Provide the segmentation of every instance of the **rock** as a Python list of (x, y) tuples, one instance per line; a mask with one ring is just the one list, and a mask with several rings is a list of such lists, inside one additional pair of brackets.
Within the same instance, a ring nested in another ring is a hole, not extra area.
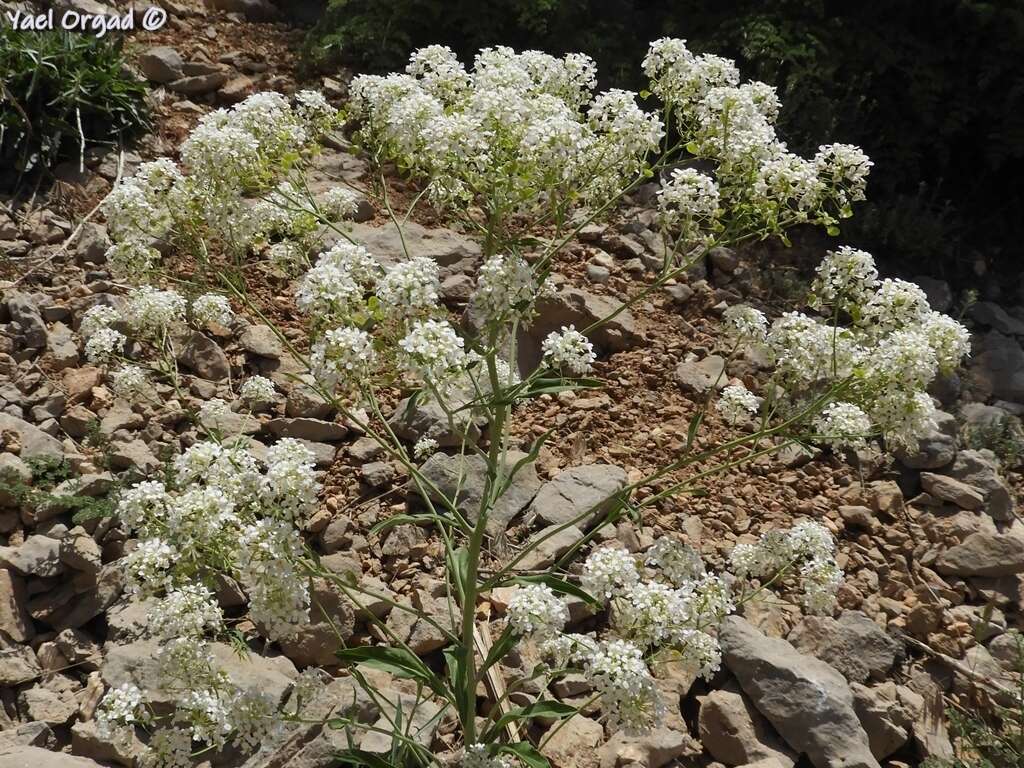
[(522, 570), (538, 570), (548, 568), (560, 557), (567, 552), (584, 537), (584, 532), (574, 525), (563, 528), (559, 525), (551, 525), (539, 531), (530, 538), (524, 548), (530, 550), (516, 566)]
[(1008, 522), (1015, 518), (1015, 503), (1013, 493), (1000, 474), (995, 458), (989, 451), (961, 450), (957, 455), (956, 460), (947, 472), (951, 476), (980, 490), (984, 496), (984, 509), (994, 520)]
[(59, 558), (61, 540), (41, 535), (31, 535), (18, 547), (0, 547), (0, 567), (6, 567), (11, 568), (21, 575), (31, 575), (43, 577), (50, 577), (60, 575), (64, 570)]
[(675, 370), (675, 379), (683, 391), (692, 394), (703, 394), (713, 387), (720, 389), (728, 382), (724, 374), (725, 360), (715, 354), (698, 361), (686, 361), (679, 363)]
[(336, 442), (344, 439), (348, 433), (348, 428), (343, 424), (311, 418), (300, 417), (298, 418), (277, 418), (270, 421), (266, 424), (266, 429), (278, 438), (285, 437), (297, 438), (314, 442)]
[(622, 731), (616, 732), (612, 737), (599, 751), (600, 763), (601, 768), (614, 768), (637, 765), (641, 768), (660, 768), (683, 756), (694, 756), (700, 754), (701, 749), (688, 734), (660, 726), (647, 734), (639, 736), (628, 736)]
[(23, 346), (30, 349), (41, 349), (46, 346), (47, 338), (46, 325), (34, 300), (27, 294), (19, 292), (12, 292), (6, 295), (6, 302), (9, 315)]
[(596, 768), (598, 761), (596, 752), (604, 737), (604, 729), (602, 724), (576, 713), (563, 725), (559, 723), (552, 727), (558, 729), (546, 743), (544, 753), (554, 768)]
[[(419, 655), (427, 655), (448, 645), (449, 641), (439, 627), (421, 618), (407, 610), (393, 609), (389, 615), (386, 624), (389, 630), (415, 653)], [(449, 608), (444, 598), (438, 598), (423, 590), (417, 590), (413, 595), (413, 606), (421, 613), (432, 618), (434, 622), (443, 627), (447, 625), (451, 632)], [(406, 599), (399, 603), (409, 604)]]
[(333, 666), (339, 664), (335, 653), (353, 634), (355, 622), (355, 608), (339, 588), (322, 578), (313, 579), (312, 605), (310, 613), (310, 623), (299, 627), (295, 636), (277, 641), (283, 654), (299, 667), (316, 666)]
[(458, 410), (464, 403), (460, 397), (449, 401), (449, 405), (454, 411), (454, 428), (449, 422), (448, 416), (440, 406), (432, 400), (425, 403), (418, 398), (409, 397), (399, 402), (395, 410), (388, 420), (388, 425), (400, 439), (413, 443), (426, 436), (437, 441), (440, 447), (454, 447), (463, 445), (463, 432), (467, 442), (475, 443), (480, 439), (481, 429), (484, 425), (483, 421), (473, 422), (468, 412)]
[(76, 722), (71, 726), (72, 746), (72, 752), (77, 756), (118, 764), (131, 768), (136, 764), (135, 756), (139, 754), (144, 750), (145, 746), (133, 732), (130, 742), (126, 744), (113, 736), (104, 737), (99, 734), (95, 719), (83, 722)]
[(148, 80), (161, 84), (167, 84), (182, 77), (183, 59), (175, 49), (167, 46), (155, 46), (140, 54), (138, 61), (139, 68)]
[[(445, 499), (453, 501), (462, 514), (475, 524), (486, 485), (486, 462), (482, 456), (457, 454), (453, 456), (435, 452), (421, 467), (420, 471), (437, 489), (426, 488), (427, 496), (438, 505)], [(534, 462), (527, 462), (519, 468), (505, 492), (495, 501), (487, 521), (487, 531), (492, 537), (501, 535), (510, 523), (532, 500), (541, 486)], [(527, 455), (518, 451), (509, 451), (504, 466), (507, 474)], [(410, 490), (416, 492), (415, 484), (410, 484)]]
[(68, 535), (60, 541), (60, 559), (66, 565), (76, 570), (92, 574), (98, 574), (102, 565), (102, 557), (100, 547), (92, 537), (83, 532), (78, 535)]
[(906, 707), (901, 703), (898, 690), (902, 689), (904, 695), (909, 701), (915, 697), (923, 704), (921, 697), (909, 690), (890, 681), (884, 684), (871, 688), (855, 683), (850, 686), (854, 696), (854, 706), (861, 723), (868, 735), (872, 753), (877, 759), (881, 760), (893, 754), (909, 740), (916, 712), (908, 712)]
[(816, 768), (880, 768), (870, 751), (868, 739), (854, 712), (852, 693), (841, 674), (823, 661), (801, 654), (789, 642), (765, 636), (742, 618), (731, 616), (723, 622), (719, 636), (725, 665), (737, 678), (743, 690), (789, 745), (798, 752), (805, 753)]
[(0, 765), (4, 768), (101, 768), (100, 764), (88, 759), (69, 755), (32, 746), (18, 746), (5, 749), (0, 748)]
[(258, 356), (273, 359), (281, 359), (285, 354), (285, 349), (283, 343), (270, 327), (266, 325), (249, 325), (242, 330), (238, 337), (238, 344), (245, 351)]
[(228, 81), (228, 75), (223, 72), (212, 72), (205, 74), (183, 77), (167, 84), (168, 89), (177, 93), (188, 96), (202, 95), (216, 91), (222, 87)]
[(231, 104), (239, 102), (243, 100), (254, 92), (256, 83), (251, 77), (243, 75), (232, 78), (220, 88), (218, 96), (224, 101)]
[(616, 494), (628, 484), (625, 470), (614, 465), (592, 464), (567, 468), (541, 486), (531, 504), (527, 517), (531, 520), (538, 520), (545, 525), (558, 525), (570, 523), (585, 530), (613, 508), (616, 503)]
[(115, 441), (110, 444), (109, 457), (112, 468), (116, 470), (135, 469), (145, 476), (161, 468), (161, 462), (152, 452), (146, 442), (140, 439), (133, 440)]
[(97, 264), (106, 262), (106, 253), (111, 244), (106, 227), (100, 224), (89, 222), (85, 222), (82, 227), (76, 245), (77, 251), (81, 260)]
[(29, 645), (13, 645), (6, 648), (0, 647), (0, 686), (12, 687), (30, 682), (41, 674), (42, 670), (35, 653)]
[(440, 708), (431, 701), (411, 694), (392, 691), (382, 691), (379, 697), (382, 711), (380, 716), (373, 726), (376, 730), (365, 730), (359, 738), (359, 749), (377, 755), (389, 755), (393, 748), (390, 730), (395, 722), (405, 722), (405, 736), (428, 748), (432, 744), (438, 728)]
[(220, 346), (203, 334), (197, 331), (190, 336), (182, 348), (179, 361), (202, 378), (213, 381), (218, 381), (228, 378), (230, 374), (230, 366), (226, 356)]
[(941, 500), (950, 502), (964, 510), (975, 510), (984, 505), (984, 499), (980, 490), (954, 478), (929, 472), (922, 472), (920, 476), (922, 487), (924, 491)]
[(927, 276), (915, 276), (912, 281), (920, 286), (925, 293), (929, 303), (932, 309), (939, 312), (945, 312), (952, 306), (953, 300), (953, 294), (948, 282)]
[[(520, 334), (519, 364), (521, 370), (531, 370), (541, 360), (540, 345), (550, 332), (560, 331), (563, 326), (573, 326), (580, 331), (597, 321), (611, 316), (621, 308), (621, 302), (606, 296), (592, 293), (577, 287), (569, 286), (563, 288), (555, 295), (538, 299), (536, 306), (537, 315), (532, 324)], [(634, 347), (641, 339), (632, 313), (628, 309), (620, 312), (612, 319), (592, 332), (588, 337), (599, 349), (608, 352), (616, 352)]]
[(1014, 534), (1003, 534), (978, 531), (967, 536), (961, 543), (951, 547), (940, 554), (935, 566), (939, 573), (960, 576), (1006, 576), (1024, 572), (1024, 538)]
[(739, 765), (774, 758), (785, 768), (793, 768), (796, 758), (774, 732), (770, 725), (742, 695), (734, 683), (722, 689), (716, 690), (700, 698), (699, 723), (700, 740), (705, 748), (714, 758), (728, 765)]
[(330, 420), (336, 412), (335, 406), (324, 398), (317, 390), (303, 383), (296, 383), (289, 390), (286, 397), (285, 416), (290, 417), (303, 417), (324, 420)]
[(35, 633), (30, 617), (27, 611), (27, 598), (23, 579), (11, 570), (7, 568), (0, 568), (0, 633), (9, 637), (20, 644), (31, 640)]
[(396, 476), (396, 472), (395, 468), (391, 463), (383, 461), (365, 463), (360, 470), (360, 480), (371, 488), (378, 489), (389, 486), (394, 480)]
[(981, 325), (987, 326), (1003, 334), (1019, 336), (1024, 334), (1024, 321), (1010, 315), (1000, 306), (994, 303), (985, 301), (980, 301), (971, 305), (969, 312), (972, 318)]
[(870, 678), (878, 680), (885, 679), (896, 661), (904, 655), (903, 644), (883, 631), (878, 625), (862, 612), (848, 610), (843, 612), (838, 620), (824, 616), (806, 616), (793, 629), (786, 639), (799, 651), (814, 656), (835, 668), (851, 681), (864, 682)]
[(47, 337), (47, 348), (51, 358), (53, 370), (57, 371), (76, 366), (79, 362), (78, 344), (71, 330), (61, 322), (55, 322)]
[(207, 6), (213, 9), (227, 12), (240, 13), (251, 21), (264, 22), (274, 20), (278, 15), (277, 8), (267, 0), (205, 0)]
[(709, 259), (713, 267), (728, 275), (733, 274), (739, 266), (739, 260), (735, 252), (730, 248), (718, 246), (711, 249), (708, 253)]
[(30, 720), (43, 722), (53, 727), (64, 726), (77, 714), (78, 706), (72, 691), (68, 690), (54, 690), (42, 684), (38, 684), (21, 692), (18, 698), (20, 708), (26, 712)]
[(56, 740), (53, 731), (46, 723), (38, 722), (28, 722), (0, 732), (0, 754), (20, 746), (33, 746), (52, 750), (56, 745)]
[(431, 258), (441, 267), (442, 278), (454, 273), (474, 270), (481, 258), (481, 247), (477, 242), (450, 229), (439, 227), (427, 228), (415, 222), (410, 221), (403, 224), (401, 235), (392, 221), (378, 227), (367, 223), (352, 225), (351, 234), (354, 240), (361, 243), (385, 266), (393, 265), (407, 260), (403, 240), (410, 256)]
[(62, 429), (70, 436), (77, 439), (85, 438), (92, 427), (100, 421), (97, 415), (82, 405), (73, 405), (62, 414), (59, 420)]
[[(261, 656), (252, 652), (242, 659), (233, 646), (223, 643), (211, 643), (210, 649), (219, 668), (223, 669), (232, 682), (245, 687), (256, 687), (270, 695), (277, 702), (282, 702), (298, 673), (294, 666), (287, 658)], [(123, 645), (109, 644), (105, 647), (105, 661), (100, 671), (104, 682), (110, 687), (117, 687), (125, 683), (133, 683), (146, 690), (149, 695), (147, 701), (159, 705), (167, 705), (177, 698), (177, 693), (168, 693), (153, 686), (160, 643), (155, 640), (140, 640)]]
[(0, 412), (0, 434), (3, 438), (0, 442), (9, 443), (8, 432), (15, 437), (20, 449), (17, 453), (22, 459), (43, 458), (59, 459), (63, 458), (63, 446), (57, 439), (47, 434), (37, 427), (19, 418)]
[(997, 331), (992, 331), (976, 340), (975, 350), (970, 363), (971, 380), (980, 387), (982, 396), (991, 396), (1013, 402), (1024, 402), (1024, 352), (1016, 340)]
[(373, 461), (386, 454), (386, 449), (375, 439), (368, 437), (361, 437), (347, 447), (347, 453), (355, 462), (364, 463)]
[(955, 460), (957, 453), (957, 421), (952, 415), (942, 411), (936, 411), (935, 416), (936, 426), (928, 430), (920, 439), (917, 451), (912, 454), (900, 449), (896, 453), (897, 457), (904, 466), (914, 469), (939, 469), (947, 466)]

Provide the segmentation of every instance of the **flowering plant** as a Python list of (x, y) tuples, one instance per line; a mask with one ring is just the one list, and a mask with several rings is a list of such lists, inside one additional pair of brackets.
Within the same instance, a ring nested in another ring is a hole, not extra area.
[[(146, 708), (144, 691), (113, 689), (101, 709), (106, 722), (155, 727), (145, 759), (154, 765), (181, 765), (195, 741), (217, 748), (230, 741), (249, 749), (299, 712), (228, 684), (205, 653), (203, 638), (228, 633), (214, 593), (225, 579), (244, 591), (254, 634), (282, 643), (318, 609), (313, 584), (327, 583), (368, 617), (382, 644), (338, 648), (337, 657), (371, 698), (376, 694), (359, 664), (414, 682), (414, 708), (431, 706), (430, 721), (453, 722), (465, 765), (545, 765), (544, 746), (525, 726), (569, 717), (577, 708), (545, 696), (550, 682), (578, 667), (595, 689), (608, 727), (639, 731), (655, 726), (663, 710), (649, 666), (665, 653), (693, 674), (710, 675), (720, 664), (715, 630), (721, 619), (768, 586), (790, 589), (797, 575), (807, 610), (829, 613), (841, 580), (829, 532), (811, 520), (736, 546), (726, 570), (710, 574), (694, 549), (665, 538), (639, 558), (622, 549), (592, 546), (603, 530), (628, 515), (637, 518), (669, 496), (689, 492), (709, 476), (802, 440), (854, 447), (880, 433), (890, 444), (909, 445), (928, 427), (931, 403), (924, 390), (939, 371), (954, 367), (966, 351), (966, 334), (956, 322), (931, 311), (919, 290), (898, 281), (880, 281), (869, 255), (843, 248), (829, 255), (818, 272), (808, 314), (790, 313), (772, 321), (752, 307), (732, 307), (725, 313), (722, 337), (730, 358), (761, 346), (771, 364), (760, 396), (738, 381), (724, 387), (715, 408), (739, 433), (727, 441), (699, 450), (696, 439), (711, 399), (695, 412), (686, 445), (672, 461), (511, 550), (491, 524), (516, 479), (536, 460), (548, 434), (517, 447), (510, 431), (517, 404), (547, 394), (597, 386), (595, 331), (690, 267), (711, 248), (777, 235), (800, 222), (834, 228), (862, 195), (870, 163), (858, 149), (835, 144), (808, 161), (788, 153), (771, 126), (779, 107), (772, 87), (742, 83), (731, 61), (690, 54), (679, 40), (658, 40), (643, 63), (654, 93), (665, 102), (662, 116), (642, 112), (633, 95), (618, 91), (593, 96), (594, 65), (585, 57), (485, 49), (469, 72), (437, 45), (412, 54), (407, 74), (356, 78), (350, 110), (362, 145), (374, 160), (392, 162), (424, 182), (422, 194), (482, 236), (483, 259), (461, 328), (439, 304), (440, 274), (433, 260), (410, 252), (397, 263), (384, 263), (337, 224), (356, 209), (348, 189), (313, 195), (302, 178), (312, 139), (338, 122), (319, 99), (301, 93), (295, 104), (264, 94), (204, 119), (182, 150), (184, 170), (160, 160), (114, 191), (107, 205), (116, 248), (135, 249), (154, 269), (160, 262), (153, 238), (209, 256), (219, 244), (307, 266), (295, 286), (295, 303), (311, 327), (308, 350), (278, 334), (302, 369), (299, 379), (404, 469), (417, 502), (408, 513), (378, 523), (375, 534), (406, 524), (428, 526), (440, 536), (447, 573), (445, 619), (326, 569), (299, 533), (319, 492), (311, 454), (284, 439), (259, 456), (213, 431), (177, 459), (167, 483), (144, 482), (122, 496), (117, 513), (139, 541), (124, 563), (136, 588), (159, 599), (154, 630), (170, 641), (156, 682), (183, 692), (174, 713), (162, 717)], [(518, 367), (517, 330), (535, 322), (539, 298), (550, 294), (555, 258), (582, 228), (656, 173), (663, 174), (656, 198), (665, 244), (655, 279), (586, 328), (562, 327), (543, 339), (539, 364)], [(130, 298), (127, 312), (96, 308), (84, 328), (94, 357), (130, 354), (117, 323), (158, 336), (190, 314), (193, 322), (230, 320), (225, 301), (209, 296), (191, 302), (144, 287)], [(372, 599), (433, 626), (445, 643), (437, 664), (424, 663), (394, 629), (364, 608)], [(407, 406), (428, 405), (440, 413), (438, 426), (403, 440), (385, 414), (382, 391), (412, 390)], [(331, 723), (351, 734), (369, 728), (392, 738), (392, 763), (431, 764), (440, 759), (395, 722), (389, 730), (337, 714)], [(479, 598), (513, 586), (501, 635), (488, 646), (476, 616)], [(504, 687), (498, 668), (518, 644), (535, 647), (545, 663)], [(566, 635), (572, 600), (606, 613), (605, 632)], [(585, 532), (544, 569), (524, 566), (547, 540), (576, 526)], [(441, 442), (457, 454), (455, 492), (441, 488), (426, 466), (442, 452)], [(210, 272), (235, 301), (260, 311), (243, 290), (209, 258)], [(253, 377), (239, 393), (251, 405), (274, 397), (273, 383)], [(353, 746), (341, 756), (347, 763), (376, 765), (379, 758)], [(216, 422), (226, 413), (224, 401), (209, 401), (200, 421)], [(341, 238), (310, 260), (321, 227)], [(471, 466), (481, 468), (471, 503), (461, 491)], [(530, 684), (532, 704), (512, 706), (510, 692)], [(481, 723), (477, 691), (489, 685), (492, 707)], [(382, 174), (376, 196), (398, 226)], [(661, 144), (669, 121), (682, 137), (674, 147)], [(308, 700), (310, 673), (293, 699)], [(540, 228), (556, 233), (552, 240), (526, 236)], [(126, 393), (138, 375), (120, 370)], [(572, 565), (589, 548), (581, 569)]]

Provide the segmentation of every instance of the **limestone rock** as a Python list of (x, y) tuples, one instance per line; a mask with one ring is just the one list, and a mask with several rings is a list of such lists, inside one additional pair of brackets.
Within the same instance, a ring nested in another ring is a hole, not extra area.
[(717, 760), (729, 765), (740, 765), (774, 757), (785, 768), (791, 768), (797, 758), (781, 741), (761, 714), (743, 697), (735, 683), (724, 688), (715, 690), (700, 698), (699, 723), (700, 740), (707, 751)]
[(851, 681), (864, 682), (870, 678), (878, 680), (885, 678), (904, 650), (900, 642), (883, 631), (878, 625), (862, 612), (846, 610), (838, 619), (820, 616), (806, 616), (793, 629), (786, 639), (800, 652), (812, 655), (833, 666)]
[(951, 547), (940, 554), (935, 566), (939, 573), (961, 576), (1007, 576), (1024, 572), (1024, 537), (1009, 533), (1004, 534), (979, 531), (968, 535), (961, 543)]
[(168, 46), (155, 46), (140, 54), (138, 61), (139, 67), (145, 77), (150, 81), (161, 84), (169, 83), (182, 77), (183, 60), (179, 53), (173, 48)]
[(213, 381), (225, 380), (230, 374), (230, 366), (225, 354), (218, 344), (203, 334), (197, 331), (191, 335), (181, 350), (179, 361), (202, 378)]
[(710, 355), (702, 360), (696, 361), (685, 361), (678, 364), (675, 371), (675, 379), (684, 392), (695, 394), (703, 394), (713, 387), (720, 388), (724, 387), (727, 382), (724, 372), (725, 363), (724, 359), (716, 355)]
[(37, 427), (19, 418), (0, 412), (0, 443), (11, 444), (7, 434), (9, 432), (21, 447), (17, 454), (23, 459), (38, 458), (48, 458), (59, 459), (63, 457), (63, 446), (57, 439), (47, 434)]
[(612, 508), (615, 502), (615, 495), (627, 485), (626, 471), (614, 465), (592, 464), (567, 468), (540, 487), (530, 506), (528, 518), (538, 520), (545, 525), (551, 525), (571, 523), (583, 529), (587, 528)]
[(787, 641), (766, 637), (742, 618), (731, 616), (723, 622), (719, 636), (725, 665), (735, 676), (756, 707), (771, 723), (792, 749), (806, 754), (815, 768), (880, 768), (870, 751), (868, 739), (853, 710), (853, 696), (843, 676), (825, 662), (800, 653)]

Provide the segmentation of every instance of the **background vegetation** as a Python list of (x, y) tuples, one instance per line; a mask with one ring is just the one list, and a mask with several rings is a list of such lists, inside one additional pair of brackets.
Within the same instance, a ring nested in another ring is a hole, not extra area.
[(0, 171), (15, 171), (8, 174), (0, 173), (0, 189), (12, 186), (28, 172), (44, 169), (65, 158), (78, 156), (88, 145), (114, 142), (118, 137), (146, 125), (145, 84), (127, 70), (119, 40), (55, 31), (16, 31), (6, 24), (0, 24)]
[(869, 189), (869, 203), (861, 207), (843, 238), (877, 253), (890, 267), (947, 277), (974, 279), (985, 268), (990, 276), (1015, 266), (1024, 228), (1020, 214), (1024, 198), (1017, 180), (1024, 169), (1024, 1), (985, 2), (977, 0), (870, 0), (858, 3), (798, 0), (492, 0), (484, 6), (475, 0), (332, 0), (306, 42), (306, 59), (310, 66), (349, 64), (363, 71), (388, 71), (402, 67), (411, 48), (438, 42), (450, 45), (466, 60), (481, 47), (498, 44), (539, 48), (554, 54), (580, 50), (596, 58), (605, 85), (641, 87), (635, 64), (651, 40), (666, 35), (686, 38), (692, 50), (734, 57), (745, 74), (777, 85), (785, 108), (779, 122), (792, 150), (814, 151), (814, 137), (825, 135), (862, 146), (876, 162)]

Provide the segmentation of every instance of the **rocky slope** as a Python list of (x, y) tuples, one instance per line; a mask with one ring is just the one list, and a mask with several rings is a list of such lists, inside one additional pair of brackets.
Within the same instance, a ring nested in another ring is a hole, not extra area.
[[(1009, 417), (1024, 412), (1024, 309), (980, 302), (970, 309), (975, 349), (969, 368), (934, 391), (943, 408), (938, 427), (912, 456), (779, 453), (716, 479), (710, 494), (659, 505), (643, 524), (621, 523), (613, 536), (637, 553), (667, 533), (681, 534), (712, 563), (764, 529), (811, 515), (836, 534), (847, 579), (835, 618), (802, 618), (796, 606), (774, 600), (752, 604), (723, 627), (724, 669), (709, 686), (664, 666), (659, 683), (673, 707), (664, 727), (643, 738), (606, 732), (593, 710), (574, 717), (548, 746), (555, 768), (690, 765), (909, 766), (953, 754), (943, 714), (948, 702), (970, 709), (1011, 701), (1015, 690), (1024, 556), (1024, 527), (1016, 514), (1018, 436)], [(116, 305), (125, 291), (104, 269), (106, 235), (102, 220), (81, 218), (140, 157), (169, 153), (198, 115), (262, 89), (294, 90), (294, 31), (272, 21), (268, 0), (217, 0), (208, 7), (167, 0), (170, 22), (162, 32), (134, 36), (138, 70), (152, 84), (159, 125), (134, 154), (89, 153), (85, 168), (61, 168), (61, 182), (45, 204), (0, 213), (0, 243), (5, 277), (0, 313), (0, 766), (133, 765), (133, 754), (98, 736), (92, 714), (106, 687), (139, 678), (154, 652), (146, 634), (147, 606), (125, 594), (116, 562), (130, 544), (114, 518), (89, 514), (128, 479), (158, 472), (165, 458), (198, 438), (183, 416), (117, 400), (98, 369), (86, 364), (77, 327), (85, 310), (99, 303)], [(780, 268), (806, 269), (799, 253), (764, 247), (741, 253), (718, 249), (688, 277), (626, 312), (595, 339), (607, 388), (593, 394), (546, 396), (520, 410), (514, 430), (524, 440), (555, 427), (534, 474), (521, 474), (498, 520), (513, 546), (593, 505), (680, 450), (692, 415), (719, 375), (715, 328), (725, 306), (743, 301), (777, 312), (787, 307), (775, 278)], [(289, 376), (299, 366), (269, 328), (241, 311), (236, 324), (193, 336), (179, 351), (189, 389), (181, 409), (215, 396), (233, 400), (231, 382), (252, 372), (271, 377), (284, 394), (260, 414), (233, 413), (220, 428), (263, 445), (282, 435), (302, 439), (314, 452), (326, 486), (321, 512), (308, 524), (307, 535), (328, 566), (394, 598), (440, 614), (444, 585), (441, 545), (422, 529), (403, 525), (378, 538), (369, 528), (410, 504), (402, 469)], [(552, 326), (585, 325), (643, 286), (653, 260), (652, 213), (643, 190), (608, 223), (587, 227), (558, 264), (558, 288), (523, 341), (527, 355)], [(358, 610), (325, 585), (315, 585), (323, 616), (292, 641), (258, 650), (244, 663), (221, 648), (231, 671), (285, 697), (298, 670), (316, 664), (335, 672), (336, 627), (352, 643), (372, 640), (371, 612), (426, 657), (445, 643), (437, 630), (381, 603)], [(444, 303), (455, 313), (463, 311), (481, 249), (460, 232), (425, 219), (405, 233), (410, 252), (434, 258), (442, 269)], [(311, 724), (295, 728), (285, 744), (251, 758), (245, 765), (325, 767), (344, 735)], [(329, 683), (317, 707), (355, 706), (363, 723), (387, 722), (389, 708), (409, 707), (411, 692), (404, 683), (376, 673), (383, 700), (366, 701), (343, 675)], [(367, 204), (353, 235), (383, 258), (400, 258), (396, 231)], [(445, 426), (438, 414), (394, 403), (393, 427), (404, 440), (430, 434), (445, 446)], [(364, 179), (366, 163), (337, 146), (318, 159), (318, 183)], [(301, 341), (283, 279), (269, 274), (255, 299)], [(416, 737), (442, 754), (453, 746), (449, 729), (424, 717)], [(946, 284), (921, 279), (936, 309), (949, 309), (954, 297)], [(585, 681), (566, 679), (553, 694), (574, 703), (589, 698)], [(428, 461), (441, 487), (459, 459), (441, 452)], [(526, 566), (541, 567), (573, 543), (556, 537)], [(500, 622), (507, 594), (491, 594), (480, 611)], [(757, 361), (739, 361), (722, 378), (751, 379)], [(334, 99), (345, 96), (341, 79), (315, 83)], [(701, 439), (711, 442), (725, 430), (711, 418)], [(365, 750), (386, 749), (371, 732), (359, 744)], [(238, 763), (236, 756), (219, 755), (216, 764)]]

